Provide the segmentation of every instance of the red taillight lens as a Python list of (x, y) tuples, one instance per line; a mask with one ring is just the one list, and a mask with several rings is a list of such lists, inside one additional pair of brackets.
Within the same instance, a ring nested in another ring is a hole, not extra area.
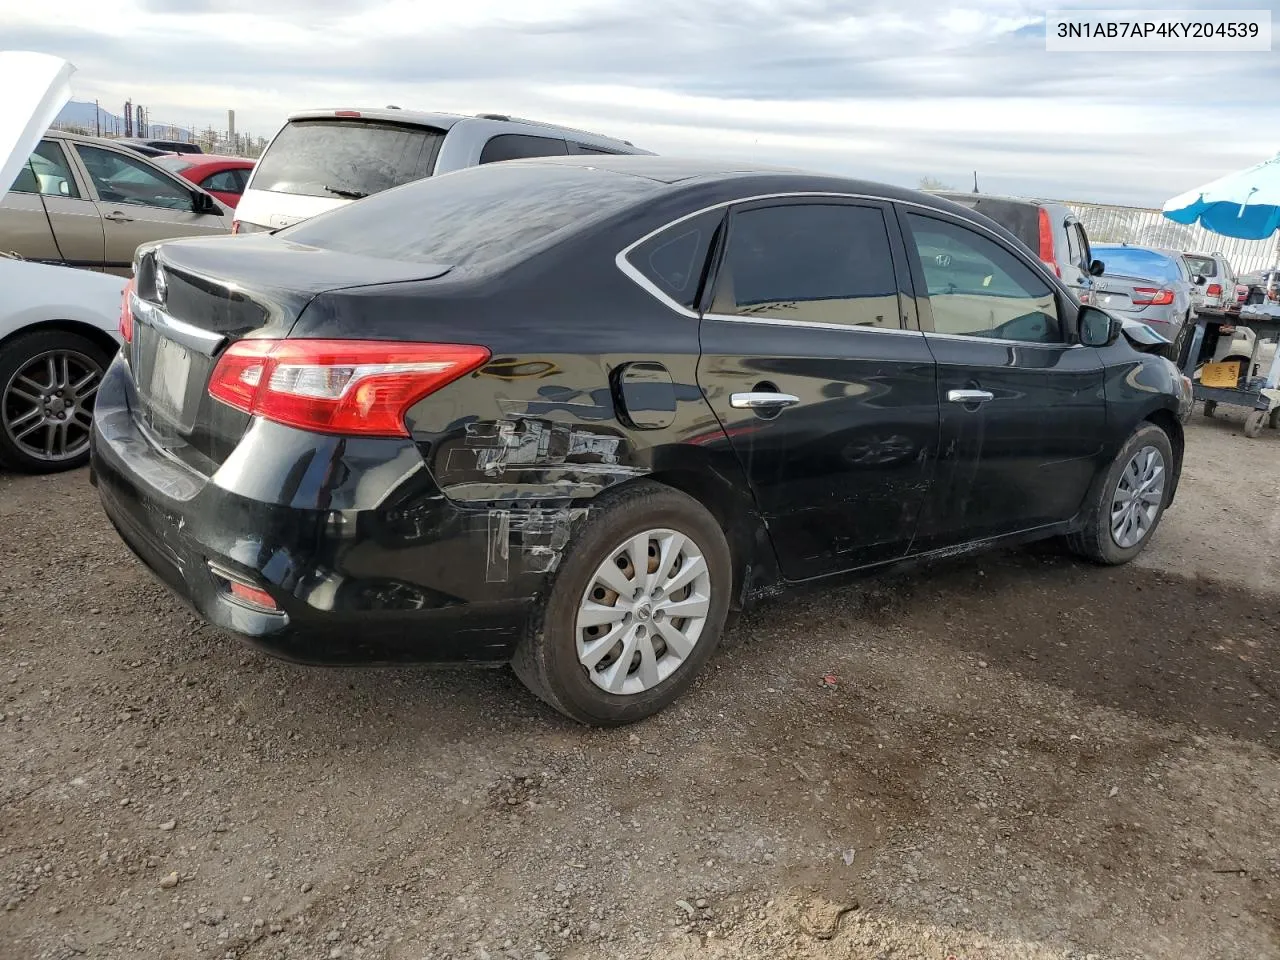
[(1174, 294), (1172, 290), (1149, 287), (1135, 287), (1132, 299), (1133, 304), (1142, 306), (1149, 305), (1167, 305), (1174, 303)]
[(274, 611), (279, 609), (271, 595), (264, 590), (235, 581), (228, 581), (228, 589), (231, 595), (237, 599), (250, 605), (268, 610)]
[(1220, 296), (1223, 291), (1222, 285), (1217, 283), (1210, 283), (1206, 289), (1206, 294), (1209, 296)]
[(491, 356), (488, 348), (472, 345), (299, 339), (295, 340), (242, 340), (229, 347), (220, 358), (209, 381), (210, 396), (247, 413), (290, 426), (317, 432), (370, 436), (409, 436), (404, 420), (407, 410), (422, 398), (481, 366)]
[(239, 233), (240, 229), (240, 221), (237, 219), (233, 219), (231, 227), (231, 234), (235, 235)]
[(133, 334), (133, 325), (131, 309), (131, 297), (136, 285), (136, 280), (131, 278), (124, 289), (122, 296), (121, 307), (118, 323), (119, 334), (126, 343), (131, 343)]
[(1039, 258), (1061, 279), (1061, 270), (1056, 261), (1053, 233), (1048, 211), (1040, 207), (1038, 220), (1039, 224)]

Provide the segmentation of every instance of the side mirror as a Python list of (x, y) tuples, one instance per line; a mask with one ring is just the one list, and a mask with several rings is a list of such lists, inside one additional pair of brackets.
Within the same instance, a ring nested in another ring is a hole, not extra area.
[(1079, 336), (1081, 344), (1091, 347), (1105, 347), (1115, 342), (1121, 331), (1121, 321), (1102, 310), (1091, 306), (1082, 306), (1078, 315)]
[(65, 197), (70, 195), (69, 183), (65, 180), (60, 180), (58, 186), (60, 195)]
[(195, 214), (210, 214), (219, 216), (223, 215), (223, 210), (211, 196), (202, 192), (193, 191), (192, 196), (192, 209)]
[(1090, 264), (1088, 271), (1090, 275), (1095, 277), (1102, 276), (1105, 271), (1105, 265), (1101, 260), (1093, 259)]

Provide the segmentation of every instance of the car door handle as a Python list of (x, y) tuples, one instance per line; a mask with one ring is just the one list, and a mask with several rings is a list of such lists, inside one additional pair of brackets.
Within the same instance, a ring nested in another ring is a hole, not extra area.
[(104, 216), (104, 219), (116, 222), (133, 222), (134, 219), (119, 211), (114, 211)]
[(995, 395), (988, 391), (969, 389), (954, 389), (948, 391), (947, 398), (951, 402), (965, 404), (978, 404), (993, 400)]
[(732, 394), (730, 398), (730, 406), (737, 409), (781, 408), (797, 404), (801, 401), (797, 396), (773, 392), (745, 392)]

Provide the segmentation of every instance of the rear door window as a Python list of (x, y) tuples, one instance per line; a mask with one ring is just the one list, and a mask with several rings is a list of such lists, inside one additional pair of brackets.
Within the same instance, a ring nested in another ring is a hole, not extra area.
[(217, 172), (205, 178), (200, 185), (204, 190), (232, 193), (241, 193), (243, 189), (243, 178), (245, 171), (233, 168)]
[(519, 134), (502, 134), (490, 138), (483, 148), (479, 161), (480, 164), (527, 158), (567, 155), (568, 150), (566, 141), (558, 138), (550, 138)]
[(258, 164), (253, 181), (253, 189), (296, 195), (350, 199), (359, 199), (431, 175), (445, 132), (434, 128), (352, 119), (314, 119), (292, 121), (280, 132)]
[(816, 202), (749, 208), (733, 214), (724, 260), (718, 272), (716, 298), (710, 311), (716, 314), (768, 318), (826, 325), (898, 328), (900, 312), (888, 232), (880, 207)]
[(16, 193), (38, 193), (50, 196), (79, 198), (79, 190), (61, 146), (50, 140), (42, 140), (30, 157), (27, 165), (20, 169), (16, 180), (10, 189)]

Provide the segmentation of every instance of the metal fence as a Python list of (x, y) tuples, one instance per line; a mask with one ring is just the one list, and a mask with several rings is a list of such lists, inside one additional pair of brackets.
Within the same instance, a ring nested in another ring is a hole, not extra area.
[(1224, 255), (1239, 274), (1268, 268), (1280, 262), (1280, 236), (1259, 240), (1241, 240), (1210, 232), (1200, 227), (1179, 224), (1163, 216), (1161, 210), (1073, 201), (1061, 201), (1073, 211), (1083, 224), (1091, 241), (1116, 243), (1123, 242), (1176, 249), (1185, 252), (1218, 252)]

